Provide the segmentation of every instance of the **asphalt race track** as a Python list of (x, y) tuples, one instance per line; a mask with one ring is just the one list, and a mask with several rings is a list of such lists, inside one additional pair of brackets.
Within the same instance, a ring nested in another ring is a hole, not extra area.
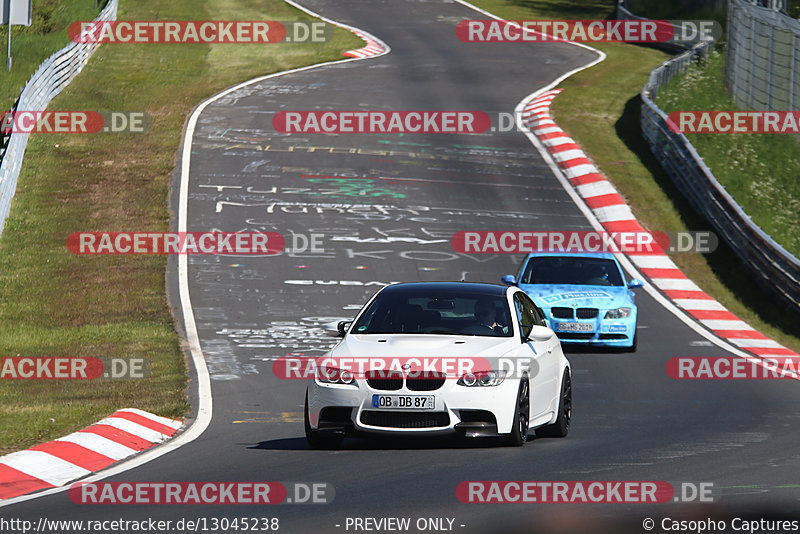
[[(518, 132), (452, 135), (279, 134), (271, 124), (276, 112), (292, 110), (478, 110), (493, 114), (512, 111), (522, 99), (565, 73), (596, 59), (594, 52), (562, 43), (472, 44), (458, 41), (454, 27), (460, 19), (485, 17), (460, 4), (441, 0), (305, 0), (301, 4), (327, 17), (361, 28), (386, 42), (393, 51), (382, 57), (325, 66), (252, 83), (206, 106), (192, 141), (188, 211), (188, 231), (270, 231), (287, 236), (321, 234), (321, 248), (271, 256), (189, 256), (188, 280), (194, 317), (211, 378), (214, 405), (212, 423), (198, 439), (149, 463), (108, 479), (114, 481), (226, 481), (327, 482), (336, 489), (332, 504), (248, 506), (79, 506), (63, 492), (5, 507), (2, 514), (19, 518), (86, 519), (213, 517), (278, 517), (281, 532), (344, 532), (347, 517), (453, 518), (456, 532), (494, 532), (506, 520), (525, 531), (596, 531), (600, 520), (611, 531), (641, 531), (642, 519), (684, 514), (723, 518), (732, 514), (771, 517), (798, 510), (800, 462), (795, 430), (800, 411), (795, 381), (672, 381), (664, 368), (669, 357), (727, 355), (640, 290), (638, 353), (568, 353), (573, 368), (574, 418), (567, 439), (533, 439), (522, 448), (497, 447), (492, 441), (346, 439), (340, 451), (314, 451), (305, 444), (302, 421), (304, 382), (276, 379), (271, 368), (275, 357), (320, 355), (334, 343), (318, 329), (323, 322), (349, 318), (384, 283), (417, 280), (462, 280), (494, 282), (517, 269), (520, 256), (458, 254), (449, 239), (461, 230), (586, 230), (592, 227), (526, 137)], [(464, 480), (664, 480), (677, 487), (684, 482), (712, 482), (721, 499), (716, 504), (611, 505), (463, 504), (456, 497), (456, 486)], [(173, 264), (168, 280), (178, 315), (177, 270)], [(177, 208), (180, 173), (175, 172), (172, 203)]]

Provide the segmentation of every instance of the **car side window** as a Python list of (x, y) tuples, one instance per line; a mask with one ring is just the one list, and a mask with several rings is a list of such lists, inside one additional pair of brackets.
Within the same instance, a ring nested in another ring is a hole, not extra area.
[(514, 297), (514, 305), (523, 338), (527, 338), (531, 331), (531, 326), (537, 324), (535, 315), (532, 312), (531, 306), (527, 305), (524, 300), (526, 297), (524, 293), (518, 292)]
[(543, 313), (527, 295), (520, 295), (524, 309), (527, 309), (529, 314), (533, 318), (532, 322), (526, 324), (533, 324), (541, 326), (546, 326), (545, 318)]
[(517, 280), (521, 283), (527, 283), (525, 284), (531, 283), (530, 279), (532, 274), (532, 269), (533, 263), (530, 259), (526, 264), (524, 263), (520, 268), (518, 273)]

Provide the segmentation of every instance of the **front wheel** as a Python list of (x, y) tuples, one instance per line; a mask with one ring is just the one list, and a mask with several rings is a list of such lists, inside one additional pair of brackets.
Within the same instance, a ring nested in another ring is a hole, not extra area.
[(529, 381), (527, 376), (524, 376), (521, 381), (517, 399), (515, 405), (513, 426), (511, 432), (506, 439), (509, 446), (521, 446), (527, 441), (529, 428), (529, 406), (530, 402), (529, 387)]
[(304, 416), (305, 436), (308, 443), (312, 448), (326, 450), (339, 448), (343, 439), (343, 435), (337, 434), (326, 434), (312, 428), (309, 419), (308, 392), (306, 392), (304, 412)]
[(566, 369), (563, 377), (557, 418), (555, 422), (549, 425), (540, 428), (536, 430), (537, 437), (563, 437), (567, 436), (570, 427), (572, 408), (572, 399), (571, 376), (569, 369)]

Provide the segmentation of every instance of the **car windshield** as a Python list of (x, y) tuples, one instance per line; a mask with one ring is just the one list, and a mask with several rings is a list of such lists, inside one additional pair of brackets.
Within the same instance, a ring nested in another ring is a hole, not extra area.
[(620, 286), (624, 285), (621, 274), (615, 262), (611, 259), (572, 256), (543, 256), (530, 259), (521, 278), (521, 283), (528, 284), (564, 284), (585, 285)]
[(510, 337), (513, 333), (508, 305), (504, 295), (488, 295), (484, 293), (472, 293), (445, 291), (395, 291), (381, 292), (370, 304), (350, 331), (356, 334), (438, 334)]

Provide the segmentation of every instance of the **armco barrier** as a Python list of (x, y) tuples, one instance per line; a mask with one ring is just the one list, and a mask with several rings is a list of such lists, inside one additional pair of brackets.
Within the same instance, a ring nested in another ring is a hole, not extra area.
[[(20, 96), (16, 109), (22, 111), (36, 111), (46, 109), (51, 100), (63, 90), (85, 66), (99, 44), (93, 43), (77, 43), (73, 42), (54, 54), (42, 63), (26, 85)], [(15, 191), (29, 135), (25, 133), (14, 133), (9, 138), (0, 163), (0, 234), (3, 229)], [(110, 0), (95, 21), (111, 21), (116, 19), (118, 0)]]
[[(762, 287), (776, 295), (794, 311), (800, 312), (800, 260), (789, 253), (755, 224), (714, 176), (684, 134), (672, 132), (667, 125), (667, 115), (654, 104), (658, 90), (674, 76), (682, 72), (699, 59), (706, 56), (714, 44), (705, 41), (662, 64), (652, 71), (642, 91), (641, 124), (642, 134), (650, 146), (652, 152), (673, 181), (695, 210), (702, 214), (739, 257), (754, 276), (755, 281)], [(620, 2), (617, 18), (625, 18), (631, 14)]]

